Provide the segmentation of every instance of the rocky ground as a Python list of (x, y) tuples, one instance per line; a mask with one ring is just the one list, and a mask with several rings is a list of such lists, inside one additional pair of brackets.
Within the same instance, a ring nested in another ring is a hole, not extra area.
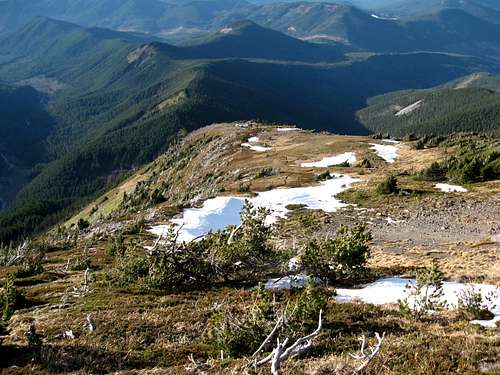
[(321, 235), (333, 234), (340, 224), (351, 225), (360, 222), (365, 223), (373, 235), (373, 257), (372, 262), (374, 266), (398, 269), (417, 267), (434, 259), (439, 259), (449, 279), (454, 280), (485, 281), (495, 283), (500, 282), (500, 196), (496, 195), (485, 197), (470, 197), (459, 194), (446, 194), (442, 193), (420, 198), (418, 204), (405, 204), (403, 199), (396, 207), (365, 208), (358, 206), (351, 206), (328, 216), (328, 225), (319, 229)]

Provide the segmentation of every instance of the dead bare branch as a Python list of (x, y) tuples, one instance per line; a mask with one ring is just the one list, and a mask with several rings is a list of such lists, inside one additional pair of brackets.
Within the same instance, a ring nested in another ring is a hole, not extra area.
[(90, 332), (94, 332), (96, 329), (96, 324), (93, 318), (92, 318), (91, 314), (86, 315), (87, 327)]
[(381, 337), (378, 332), (374, 334), (378, 342), (373, 346), (368, 349), (371, 352), (367, 353), (365, 348), (366, 346), (366, 339), (365, 335), (361, 336), (359, 339), (361, 343), (360, 354), (350, 354), (351, 357), (362, 362), (352, 373), (357, 374), (367, 367), (371, 361), (375, 358), (380, 351), (382, 343), (385, 337), (385, 331)]
[(234, 237), (238, 231), (242, 228), (242, 224), (240, 224), (234, 228), (231, 233), (228, 239), (227, 244), (227, 245), (231, 245), (233, 243)]
[[(319, 335), (322, 328), (322, 310), (320, 310), (318, 323), (318, 327), (315, 331), (308, 335), (297, 339), (292, 345), (287, 348), (289, 337), (288, 337), (281, 343), (278, 337), (277, 344), (271, 354), (260, 360), (256, 360), (250, 364), (252, 364), (257, 367), (261, 366), (271, 361), (271, 373), (274, 375), (279, 375), (282, 364), (290, 358), (302, 354), (310, 348), (312, 344), (312, 339)], [(277, 324), (271, 333), (256, 352), (256, 355), (261, 350), (270, 338), (279, 325)]]
[(206, 371), (210, 370), (210, 366), (209, 366), (205, 363), (195, 360), (193, 354), (190, 354), (188, 357), (189, 360), (194, 367), (188, 366), (185, 369), (188, 371), (194, 372), (201, 371)]

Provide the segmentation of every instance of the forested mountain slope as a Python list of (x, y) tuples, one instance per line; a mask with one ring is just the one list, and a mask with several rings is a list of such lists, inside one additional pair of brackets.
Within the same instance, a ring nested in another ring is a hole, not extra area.
[(54, 120), (45, 107), (45, 96), (30, 87), (13, 87), (0, 84), (0, 209), (6, 204), (10, 202), (32, 173), (32, 168), (38, 163), (46, 161), (47, 155), (44, 141), (54, 126)]
[(358, 112), (359, 119), (370, 130), (376, 132), (386, 132), (400, 136), (412, 133), (421, 135), (430, 134), (448, 134), (452, 132), (468, 131), (489, 133), (500, 136), (500, 77), (486, 74), (475, 74), (432, 89), (399, 91), (372, 98), (368, 102), (369, 106)]

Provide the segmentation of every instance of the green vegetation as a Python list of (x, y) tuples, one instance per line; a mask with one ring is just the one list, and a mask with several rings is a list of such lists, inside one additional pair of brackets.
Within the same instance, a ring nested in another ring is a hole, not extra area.
[[(368, 107), (358, 112), (358, 119), (369, 129), (374, 132), (387, 132), (392, 135), (403, 136), (410, 134), (425, 135), (439, 134), (444, 135), (456, 132), (480, 132), (500, 136), (500, 85), (498, 77), (485, 74), (467, 77), (433, 89), (400, 91), (387, 94), (368, 100)], [(396, 115), (402, 109), (415, 105), (408, 113)], [(461, 86), (461, 82), (467, 82), (471, 82)]]
[[(281, 373), (334, 373), (339, 367), (351, 374), (361, 363), (348, 356), (359, 352), (359, 337), (365, 334), (367, 348), (374, 344), (373, 332), (386, 332), (380, 352), (367, 368), (365, 372), (390, 374), (411, 373), (416, 369), (421, 373), (474, 373), (481, 366), (495, 363), (498, 344), (492, 337), (494, 331), (487, 332), (466, 323), (470, 316), (451, 311), (441, 315), (433, 302), (433, 287), (439, 284), (442, 276), (436, 267), (419, 271), (420, 297), (429, 287), (428, 299), (422, 299), (422, 305), (431, 308), (417, 322), (410, 313), (409, 320), (392, 306), (379, 307), (361, 303), (336, 303), (334, 288), (311, 282), (302, 290), (266, 290), (261, 282), (253, 291), (232, 282), (200, 285), (193, 290), (145, 288), (138, 294), (134, 288), (119, 289), (111, 288), (98, 273), (90, 294), (68, 299), (66, 307), (43, 310), (44, 318), (32, 324), (29, 311), (18, 311), (9, 328), (13, 331), (24, 333), (14, 345), (10, 335), (0, 348), (2, 367), (18, 366), (19, 371), (32, 371), (52, 373), (83, 371), (91, 372), (136, 371), (157, 368), (174, 373), (180, 368), (193, 367), (193, 361), (216, 374), (222, 374), (240, 369), (256, 358), (264, 358), (275, 348), (277, 339), (284, 340), (287, 336), (291, 342), (316, 330), (320, 310), (323, 318), (322, 333), (312, 340), (307, 351), (283, 364)], [(76, 273), (69, 280), (62, 273), (53, 284), (16, 287), (12, 277), (7, 281), (10, 298), (1, 300), (15, 301), (23, 289), (52, 306), (60, 306), (60, 301), (51, 299), (54, 291), (64, 291), (67, 281), (75, 279)], [(360, 229), (342, 231), (347, 242), (336, 241), (341, 248), (360, 249), (366, 245), (365, 240), (353, 241), (365, 236)], [(95, 254), (105, 272), (117, 265), (100, 258), (107, 252), (105, 240), (92, 243), (100, 252)], [(97, 329), (91, 332), (82, 322), (86, 313), (96, 322)], [(463, 297), (464, 306), (475, 307), (477, 298)], [(70, 347), (63, 333), (70, 330), (75, 336)], [(83, 244), (83, 240), (66, 253), (70, 258)], [(7, 310), (14, 311), (23, 305), (17, 301)], [(268, 373), (268, 367), (261, 366), (256, 373)], [(59, 268), (66, 260), (53, 258)], [(258, 215), (253, 211), (250, 221), (255, 223)], [(253, 234), (255, 226), (251, 223), (247, 228)], [(125, 244), (131, 243), (132, 238), (126, 238)], [(87, 347), (97, 345), (99, 350)], [(66, 360), (69, 352), (72, 361)]]
[(25, 300), (24, 296), (19, 292), (15, 285), (15, 276), (11, 273), (7, 278), (4, 285), (0, 295), (0, 303), (2, 314), (2, 320), (7, 322), (14, 313), (16, 309), (24, 306)]
[[(251, 309), (234, 309), (234, 307), (224, 307), (215, 311), (208, 322), (205, 332), (205, 339), (208, 345), (213, 348), (214, 353), (222, 351), (228, 356), (239, 359), (243, 356), (251, 356), (266, 338), (276, 325), (277, 316), (283, 316), (283, 323), (279, 326), (275, 335), (296, 338), (306, 334), (317, 325), (318, 314), (327, 308), (328, 295), (325, 290), (310, 282), (305, 289), (298, 292), (294, 296), (280, 295), (277, 300), (270, 291), (265, 290), (262, 283), (252, 295), (253, 302)], [(263, 348), (266, 352), (270, 350), (271, 344)]]
[(88, 250), (85, 249), (81, 254), (73, 258), (70, 262), (70, 269), (73, 271), (84, 271), (90, 268), (91, 266), (91, 259), (88, 253)]
[(187, 243), (178, 243), (176, 230), (172, 226), (168, 232), (156, 245), (147, 256), (138, 256), (123, 249), (124, 244), (117, 244), (118, 239), (114, 239), (111, 248), (116, 253), (116, 247), (120, 246), (124, 256), (117, 259), (118, 265), (116, 270), (109, 275), (111, 282), (117, 286), (124, 287), (135, 284), (141, 288), (160, 290), (168, 290), (202, 288), (220, 282), (257, 280), (277, 268), (281, 264), (281, 259), (270, 242), (271, 236), (271, 229), (264, 224), (268, 211), (260, 208), (256, 209), (247, 201), (241, 213), (241, 225), (212, 233), (200, 240)]
[(366, 226), (359, 224), (351, 228), (342, 225), (338, 230), (335, 238), (329, 238), (318, 240), (312, 240), (307, 243), (304, 254), (301, 257), (300, 266), (307, 274), (332, 282), (338, 279), (347, 278), (356, 278), (363, 274), (366, 263), (370, 253), (368, 243), (372, 238), (370, 233), (366, 231)]
[(491, 293), (484, 299), (480, 291), (477, 291), (472, 285), (458, 294), (458, 309), (465, 319), (472, 320), (478, 319), (487, 320), (493, 319), (494, 315), (490, 310), (496, 307), (493, 301), (498, 293)]
[(397, 179), (394, 175), (390, 175), (392, 176), (389, 176), (377, 186), (377, 193), (378, 193), (382, 195), (397, 194), (399, 191), (398, 182), (397, 184)]
[(407, 286), (407, 296), (404, 300), (400, 300), (399, 305), (400, 311), (403, 316), (416, 320), (421, 320), (429, 314), (444, 309), (446, 305), (446, 301), (441, 300), (444, 295), (442, 285), (444, 276), (438, 265), (437, 261), (433, 261), (431, 267), (418, 270), (415, 283)]
[(448, 180), (460, 183), (470, 183), (500, 179), (500, 143), (495, 139), (475, 136), (471, 134), (460, 134), (450, 137), (427, 137), (417, 141), (417, 147), (421, 148), (428, 147), (453, 147), (457, 149), (454, 155), (441, 162), (434, 162), (426, 169), (420, 173), (419, 178), (430, 181), (441, 181)]
[[(4, 156), (11, 157), (21, 161), (24, 168), (30, 168), (36, 163), (43, 161), (46, 156), (43, 145), (43, 141), (48, 135), (54, 125), (54, 119), (47, 113), (43, 107), (45, 99), (43, 95), (30, 87), (13, 87), (0, 85), (0, 112), (2, 116), (2, 125), (0, 128), (0, 148)], [(0, 170), (0, 178), (4, 175), (10, 168)]]

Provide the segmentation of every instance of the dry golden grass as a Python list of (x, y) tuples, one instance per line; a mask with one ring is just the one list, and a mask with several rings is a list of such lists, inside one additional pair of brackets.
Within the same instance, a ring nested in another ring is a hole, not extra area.
[[(17, 312), (10, 322), (10, 333), (3, 341), (0, 364), (9, 366), (9, 373), (52, 373), (185, 374), (190, 353), (211, 365), (213, 374), (230, 374), (247, 361), (241, 358), (232, 358), (220, 361), (212, 343), (207, 343), (205, 332), (218, 306), (225, 303), (244, 311), (253, 305), (251, 292), (231, 285), (188, 293), (155, 293), (138, 290), (122, 290), (109, 286), (105, 275), (114, 265), (115, 259), (106, 252), (111, 233), (105, 233), (101, 239), (80, 238), (76, 245), (46, 254), (44, 274), (17, 281), (33, 306)], [(132, 193), (139, 183), (156, 174), (161, 177), (158, 187), (166, 181), (172, 184), (170, 194), (184, 203), (193, 197), (185, 194), (191, 188), (201, 199), (214, 194), (246, 195), (276, 187), (294, 187), (316, 183), (316, 175), (326, 171), (347, 173), (362, 180), (341, 196), (346, 200), (373, 209), (373, 215), (394, 215), (399, 212), (411, 213), (422, 207), (446, 205), (449, 197), (436, 191), (431, 184), (401, 173), (419, 171), (453, 150), (415, 150), (406, 144), (400, 144), (398, 161), (393, 164), (384, 163), (370, 148), (376, 141), (367, 137), (352, 137), (302, 131), (278, 132), (268, 127), (237, 128), (232, 124), (221, 124), (199, 130), (188, 136), (181, 150), (192, 151), (165, 170), (166, 155), (149, 165), (91, 204), (66, 224), (76, 223), (79, 218), (94, 220), (111, 213), (120, 206), (124, 192)], [(434, 320), (416, 324), (405, 322), (393, 307), (378, 307), (361, 304), (336, 304), (331, 300), (325, 318), (325, 331), (318, 339), (310, 355), (290, 361), (284, 369), (284, 374), (329, 374), (339, 365), (351, 364), (347, 353), (358, 350), (358, 335), (388, 332), (381, 359), (367, 373), (374, 374), (417, 374), (480, 373), (482, 369), (499, 369), (500, 337), (498, 330), (487, 331), (459, 319), (452, 313), (442, 314)], [(408, 273), (437, 258), (448, 279), (500, 282), (500, 248), (487, 238), (459, 241), (440, 240), (435, 243), (414, 243), (385, 236), (382, 228), (379, 232), (375, 229), (370, 266), (376, 271)], [(359, 212), (352, 208), (347, 211), (329, 214), (298, 209), (281, 227), (280, 243), (286, 248), (312, 236), (334, 233), (338, 225), (359, 219)], [(374, 168), (302, 168), (300, 164), (351, 151), (356, 152), (357, 159), (369, 158), (374, 161)], [(74, 287), (81, 287), (85, 271), (63, 271), (68, 260), (72, 261), (88, 249), (92, 260), (90, 292), (80, 297), (68, 295), (65, 307), (56, 308)], [(389, 174), (399, 174), (400, 186), (420, 192), (416, 197), (374, 195), (375, 186)], [(469, 186), (471, 192), (462, 196), (466, 204), (500, 193), (500, 184), (494, 182)], [(34, 360), (34, 351), (27, 347), (24, 333), (33, 322), (44, 339), (44, 351)], [(173, 199), (153, 209), (164, 223), (178, 211), (177, 200)], [(258, 136), (262, 144), (273, 148), (270, 152), (258, 153), (240, 147), (251, 136)], [(147, 244), (154, 239), (142, 233), (126, 236), (126, 241)], [(89, 333), (85, 326), (86, 314), (91, 314), (97, 325), (97, 332)], [(70, 329), (78, 336), (73, 340), (63, 339), (60, 334)], [(13, 269), (0, 269), (1, 280)], [(268, 368), (261, 368), (257, 374), (269, 374)], [(260, 176), (261, 171), (269, 168), (273, 171)], [(242, 185), (247, 184), (249, 191), (242, 191)]]

